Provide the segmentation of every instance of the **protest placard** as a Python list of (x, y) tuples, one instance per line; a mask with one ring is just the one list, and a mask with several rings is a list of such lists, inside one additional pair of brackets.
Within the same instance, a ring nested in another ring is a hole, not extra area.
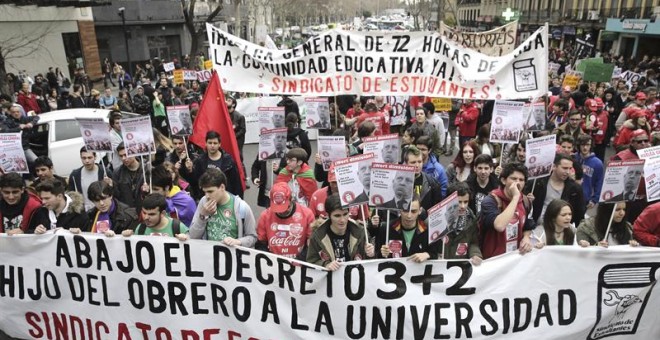
[(175, 106), (167, 106), (166, 111), (170, 130), (173, 135), (177, 135), (186, 136), (192, 134), (192, 119), (190, 114), (190, 110), (188, 105), (179, 105)]
[(281, 128), (285, 127), (285, 107), (276, 107), (258, 107), (258, 113), (259, 129), (260, 131)]
[(523, 126), (523, 131), (541, 131), (545, 130), (546, 118), (546, 107), (544, 102), (536, 102), (534, 103), (529, 103), (525, 104), (524, 111), (524, 120), (525, 122)]
[(204, 63), (204, 69), (207, 70), (211, 70), (213, 67), (213, 61), (211, 60), (205, 60)]
[(526, 144), (525, 165), (528, 169), (528, 179), (534, 179), (548, 176), (551, 174), (552, 168), (556, 154), (556, 135), (550, 135), (526, 140)]
[(646, 192), (646, 198), (648, 202), (651, 202), (660, 199), (660, 146), (653, 147), (637, 150), (638, 155), (640, 158), (645, 160), (644, 167), (644, 176)]
[(379, 163), (374, 162), (371, 166), (369, 201), (369, 205), (374, 206), (379, 209), (398, 210), (406, 210), (410, 209), (410, 204), (412, 200), (414, 183), (415, 167), (406, 165)]
[(561, 65), (557, 63), (550, 62), (548, 68), (549, 73), (554, 74), (558, 74), (558, 71)]
[(406, 125), (406, 114), (409, 109), (409, 101), (408, 96), (387, 96), (386, 99), (387, 103), (389, 103), (392, 109), (392, 115), (390, 118), (390, 126)]
[(577, 89), (577, 87), (579, 83), (582, 78), (583, 73), (576, 71), (568, 71), (568, 69), (565, 73), (565, 76), (562, 84), (562, 88), (567, 86), (571, 88), (573, 90)]
[(436, 112), (443, 111), (451, 111), (452, 107), (452, 105), (451, 98), (431, 98), (431, 102), (434, 104), (435, 110)]
[(525, 103), (521, 102), (507, 101), (496, 101), (494, 105), (492, 123), (491, 121), (490, 140), (491, 143), (517, 143), (523, 130), (523, 125), (524, 121), (523, 116), (523, 111)]
[(183, 79), (187, 81), (196, 80), (197, 80), (197, 71), (193, 70), (183, 70)]
[(620, 74), (620, 78), (625, 81), (626, 81), (626, 83), (638, 82), (642, 75), (629, 70)]
[(359, 93), (363, 95), (414, 95), (434, 97), (463, 98), (476, 100), (497, 99), (502, 100), (544, 96), (547, 92), (548, 64), (548, 29), (546, 24), (531, 35), (510, 53), (499, 56), (489, 56), (460, 45), (438, 33), (421, 32), (399, 32), (395, 34), (373, 31), (356, 31), (328, 30), (291, 49), (274, 50), (240, 39), (207, 23), (207, 30), (210, 54), (225, 91), (315, 96), (332, 96), (342, 93)]
[(375, 158), (374, 153), (366, 153), (366, 154), (350, 157), (333, 162), (335, 169), (339, 194), (341, 199), (342, 206), (350, 206), (369, 202), (371, 165)]
[(125, 118), (121, 120), (121, 132), (128, 158), (129, 157), (147, 155), (156, 152), (151, 121), (150, 116), (140, 116), (142, 117), (130, 118)]
[(637, 198), (636, 194), (639, 186), (640, 181), (643, 175), (644, 162), (643, 158), (638, 160), (622, 161), (612, 161), (608, 163), (606, 168), (603, 185), (601, 192), (600, 202), (612, 203), (628, 201), (632, 201)]
[(445, 236), (455, 228), (456, 228), (456, 221), (458, 217), (458, 196), (457, 192), (453, 192), (452, 194), (428, 210), (428, 226), (429, 230), (428, 235), (430, 244), (439, 240)]
[(471, 49), (490, 56), (501, 56), (509, 53), (515, 50), (518, 27), (518, 21), (516, 20), (499, 27), (493, 28), (492, 30), (481, 32), (476, 32), (460, 31), (460, 29), (449, 26), (442, 21), (440, 27), (440, 34), (460, 46)]
[(175, 68), (174, 62), (170, 62), (166, 63), (162, 63), (164, 71), (167, 72), (173, 71)]
[[(10, 337), (21, 339), (243, 339), (408, 339), (459, 338), (523, 340), (535, 339), (565, 340), (567, 334), (583, 334), (582, 339), (634, 338), (655, 339), (660, 326), (660, 313), (656, 313), (659, 248), (612, 246), (608, 248), (548, 247), (521, 256), (516, 252), (486, 260), (480, 267), (474, 267), (466, 260), (414, 262), (407, 258), (345, 262), (338, 271), (330, 272), (319, 266), (244, 247), (227, 247), (221, 243), (202, 240), (179, 241), (170, 237), (138, 236), (110, 238), (87, 234), (75, 235), (60, 229), (57, 234), (12, 236), (0, 235), (0, 253), (4, 295), (0, 300), (0, 330)], [(521, 289), (520, 281), (543, 282), (530, 290)], [(632, 283), (630, 277), (640, 277)]]
[(400, 163), (401, 152), (400, 139), (398, 134), (390, 134), (371, 137), (366, 137), (362, 139), (363, 143), (362, 144), (363, 152), (368, 153), (374, 153), (375, 157), (375, 162), (384, 163)]
[(108, 123), (101, 118), (76, 118), (79, 126), (85, 147), (88, 151), (99, 152), (113, 152), (111, 138)]
[(611, 79), (615, 79), (620, 78), (622, 72), (622, 68), (620, 67), (615, 67), (613, 70)]
[(305, 105), (306, 123), (308, 129), (328, 129), (331, 127), (329, 107), (329, 103), (327, 98), (305, 98)]
[(0, 133), (0, 166), (5, 173), (13, 172), (20, 173), (29, 173), (28, 164), (22, 144), (22, 137), (20, 132), (16, 133)]
[(198, 71), (196, 72), (197, 80), (200, 82), (209, 82), (212, 76), (212, 72), (208, 70), (201, 70), (203, 71)]
[(281, 159), (286, 156), (287, 150), (287, 128), (277, 128), (279, 129), (263, 130), (261, 131), (259, 145), (259, 160), (274, 159)]
[(173, 73), (173, 83), (176, 84), (183, 84), (185, 83), (184, 74), (184, 70), (174, 70)]
[(344, 137), (340, 136), (319, 136), (317, 140), (318, 145), (317, 146), (318, 152), (320, 156), (324, 171), (328, 171), (332, 162), (345, 158), (348, 156), (346, 152), (346, 142)]

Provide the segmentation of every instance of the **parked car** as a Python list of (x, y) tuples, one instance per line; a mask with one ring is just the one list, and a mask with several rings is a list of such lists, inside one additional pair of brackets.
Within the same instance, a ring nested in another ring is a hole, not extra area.
[[(44, 113), (39, 115), (39, 121), (33, 129), (33, 136), (31, 140), (30, 148), (39, 156), (44, 155), (50, 157), (53, 162), (55, 173), (66, 178), (72, 170), (82, 166), (80, 159), (79, 152), (80, 148), (84, 145), (79, 126), (75, 118), (103, 118), (107, 123), (110, 110), (102, 109), (93, 109), (85, 108), (83, 109), (73, 109), (61, 110)], [(128, 115), (136, 115), (129, 113), (122, 113), (124, 118)], [(97, 155), (97, 162), (104, 155)]]

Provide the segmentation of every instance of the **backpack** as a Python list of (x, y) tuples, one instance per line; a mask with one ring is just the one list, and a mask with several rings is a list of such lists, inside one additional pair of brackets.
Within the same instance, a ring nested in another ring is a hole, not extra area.
[[(479, 247), (482, 248), (484, 243), (485, 235), (483, 227), (483, 208), (479, 215), (477, 224), (479, 240)], [(523, 204), (525, 211), (525, 216), (529, 216), (530, 211), (531, 207), (531, 202), (527, 196), (523, 196)], [(496, 196), (489, 193), (488, 196), (493, 197), (496, 202), (499, 213), (503, 213), (504, 208), (503, 204), (500, 198)]]
[[(172, 224), (172, 229), (174, 236), (178, 234), (180, 234), (180, 228), (181, 222), (177, 219), (173, 219)], [(146, 227), (142, 222), (141, 224), (136, 227), (135, 232), (136, 235), (145, 235)]]

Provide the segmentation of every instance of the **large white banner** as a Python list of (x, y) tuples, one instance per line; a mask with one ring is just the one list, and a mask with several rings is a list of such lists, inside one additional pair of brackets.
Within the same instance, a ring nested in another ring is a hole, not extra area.
[(440, 29), (440, 33), (448, 39), (460, 46), (473, 49), (490, 56), (500, 56), (512, 52), (516, 46), (516, 42), (518, 25), (518, 21), (514, 21), (505, 25), (483, 32), (463, 32), (441, 22)]
[(548, 61), (547, 26), (540, 28), (512, 52), (501, 56), (490, 56), (459, 45), (436, 32), (375, 32), (330, 30), (312, 38), (303, 44), (287, 50), (273, 50), (248, 42), (207, 24), (207, 32), (213, 66), (221, 77), (223, 89), (229, 91), (316, 96), (328, 96), (349, 93), (377, 95), (411, 95), (473, 99), (503, 99), (538, 98), (547, 93)]
[(660, 335), (660, 294), (655, 287), (660, 274), (660, 250), (651, 248), (550, 246), (523, 256), (513, 252), (485, 261), (476, 268), (467, 261), (430, 261), (419, 264), (404, 258), (343, 263), (340, 269), (332, 275), (319, 267), (293, 263), (288, 259), (241, 247), (229, 248), (217, 242), (194, 240), (182, 242), (167, 237), (139, 236), (106, 238), (102, 236), (73, 236), (62, 230), (59, 234), (39, 235), (0, 236), (0, 330), (13, 337), (35, 339), (400, 339), (430, 339), (453, 338), (525, 340), (534, 339), (657, 339)]

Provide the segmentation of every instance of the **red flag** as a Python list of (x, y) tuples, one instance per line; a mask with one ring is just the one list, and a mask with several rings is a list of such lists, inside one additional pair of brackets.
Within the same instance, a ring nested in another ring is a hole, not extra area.
[(221, 137), (221, 147), (223, 151), (229, 153), (232, 157), (237, 165), (238, 171), (244, 191), (245, 189), (245, 178), (238, 145), (235, 135), (232, 122), (227, 108), (223, 91), (217, 74), (214, 70), (193, 126), (193, 134), (189, 137), (189, 141), (204, 149), (206, 143), (205, 138), (208, 131), (217, 131)]

